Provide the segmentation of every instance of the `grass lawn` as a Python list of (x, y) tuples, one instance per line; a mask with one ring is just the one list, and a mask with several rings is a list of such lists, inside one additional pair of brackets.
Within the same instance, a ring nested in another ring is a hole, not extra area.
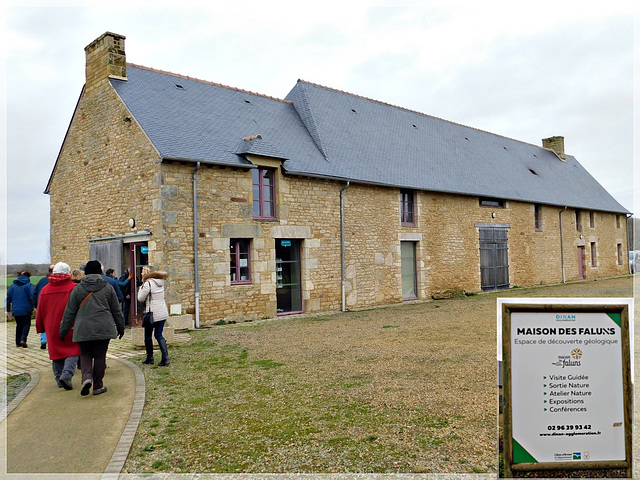
[(191, 332), (193, 339), (191, 345), (170, 348), (171, 364), (168, 368), (143, 366), (147, 391), (143, 417), (122, 473), (167, 472), (253, 473), (495, 473), (497, 469), (496, 304), (497, 296), (632, 296), (632, 277), (532, 289), (513, 289), (509, 291), (448, 300), (406, 304), (373, 310), (316, 316), (285, 317), (275, 320), (215, 327)]
[[(39, 281), (39, 280), (43, 278), (43, 276), (32, 276), (30, 277), (30, 281), (35, 287)], [(7, 276), (5, 280), (7, 281), (5, 283), (7, 288), (10, 286), (17, 277), (18, 276), (13, 276), (11, 277)]]

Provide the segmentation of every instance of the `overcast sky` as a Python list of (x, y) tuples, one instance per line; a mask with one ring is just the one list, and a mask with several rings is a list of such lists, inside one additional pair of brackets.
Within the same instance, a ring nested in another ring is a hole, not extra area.
[(6, 256), (3, 251), (0, 263), (49, 262), (49, 197), (43, 194), (84, 83), (85, 46), (107, 31), (125, 35), (127, 62), (219, 83), (283, 99), (299, 79), (364, 96), (537, 145), (547, 136), (564, 135), (566, 149), (625, 207), (632, 212), (633, 17), (625, 2), (611, 1), (585, 9), (583, 2), (541, 1), (536, 2), (432, 0), (393, 2), (384, 1), (302, 2), (268, 1), (223, 2), (227, 6), (195, 7), (188, 0), (168, 3), (103, 2), (104, 7), (84, 7), (78, 1), (52, 7), (26, 1), (7, 8), (2, 54), (6, 78), (6, 210)]

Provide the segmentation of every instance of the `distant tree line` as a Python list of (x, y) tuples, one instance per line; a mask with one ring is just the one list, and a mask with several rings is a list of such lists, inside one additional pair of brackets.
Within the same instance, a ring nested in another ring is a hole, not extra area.
[(48, 274), (49, 263), (43, 264), (23, 263), (21, 264), (17, 264), (7, 265), (6, 268), (7, 276), (15, 276), (21, 271), (28, 270), (33, 276), (43, 276)]

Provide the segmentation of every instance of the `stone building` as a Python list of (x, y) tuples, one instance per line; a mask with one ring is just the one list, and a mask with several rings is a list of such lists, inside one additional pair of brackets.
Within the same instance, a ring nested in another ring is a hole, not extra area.
[(173, 313), (195, 313), (198, 323), (262, 318), (291, 313), (333, 311), (430, 298), (454, 289), (475, 292), (618, 275), (628, 272), (626, 217), (629, 213), (565, 150), (563, 137), (550, 137), (537, 146), (300, 80), (283, 100), (127, 63), (123, 36), (107, 32), (86, 47), (86, 80), (45, 192), (50, 195), (52, 260), (78, 266), (95, 257), (118, 272), (150, 263), (168, 271), (167, 301)]

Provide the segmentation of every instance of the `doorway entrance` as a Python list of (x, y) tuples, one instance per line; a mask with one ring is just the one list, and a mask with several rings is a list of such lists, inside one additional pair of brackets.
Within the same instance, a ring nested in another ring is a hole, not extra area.
[(415, 300), (418, 298), (417, 291), (416, 258), (416, 242), (407, 241), (403, 241), (400, 243), (401, 247), (401, 268), (402, 290), (402, 300)]
[(585, 278), (584, 273), (584, 246), (578, 246), (578, 271), (579, 279), (581, 280)]
[(302, 313), (302, 296), (301, 273), (301, 241), (297, 239), (276, 239), (276, 285), (277, 311), (278, 315), (283, 315), (297, 313)]
[(488, 291), (505, 289), (509, 288), (508, 244), (507, 227), (490, 227), (488, 228), (479, 228), (480, 240), (480, 261), (481, 287), (482, 291)]
[(128, 244), (128, 258), (125, 259), (126, 269), (130, 269), (133, 276), (129, 285), (129, 298), (125, 300), (125, 304), (123, 307), (123, 313), (125, 317), (125, 322), (131, 325), (141, 325), (141, 315), (144, 308), (144, 304), (138, 305), (137, 296), (137, 292), (138, 288), (141, 284), (142, 272), (142, 268), (148, 265), (148, 243), (146, 242), (133, 242)]

